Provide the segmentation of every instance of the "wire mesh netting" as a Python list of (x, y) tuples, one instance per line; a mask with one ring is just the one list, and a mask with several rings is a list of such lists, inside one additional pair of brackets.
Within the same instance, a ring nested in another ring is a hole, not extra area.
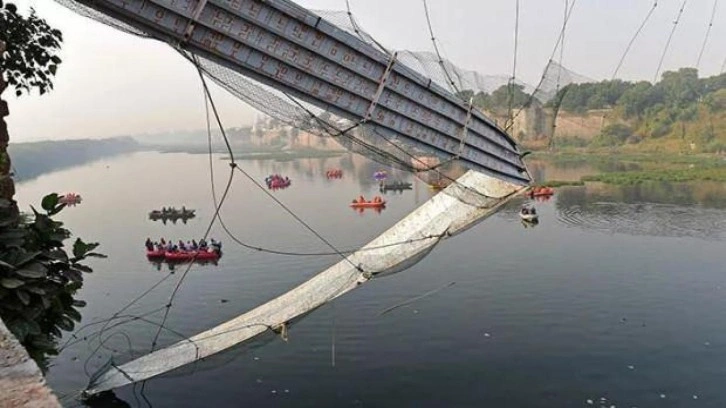
[[(296, 97), (246, 77), (227, 67), (202, 57), (196, 57), (185, 51), (178, 49), (188, 60), (199, 63), (204, 72), (217, 84), (258, 111), (286, 125), (317, 136), (334, 138), (340, 145), (353, 152), (362, 154), (382, 164), (413, 172), (437, 170), (443, 164), (456, 165), (457, 157), (434, 151), (412, 141), (401, 138), (385, 129), (370, 123), (353, 122), (335, 115)], [(396, 58), (399, 63), (429, 79), (434, 83), (458, 96), (463, 98), (462, 91), (490, 94), (501, 87), (512, 83), (510, 77), (503, 75), (483, 75), (475, 71), (463, 69), (435, 53), (427, 52), (399, 51)], [(543, 103), (552, 98), (559, 88), (571, 82), (579, 82), (587, 80), (551, 62), (545, 71), (541, 85), (536, 88), (521, 82), (515, 82), (526, 92)], [(350, 11), (316, 10), (316, 14), (339, 28), (389, 56), (393, 53), (362, 28)], [(59, 3), (84, 16), (129, 33), (143, 37), (150, 37), (146, 33), (73, 0), (55, 0)]]

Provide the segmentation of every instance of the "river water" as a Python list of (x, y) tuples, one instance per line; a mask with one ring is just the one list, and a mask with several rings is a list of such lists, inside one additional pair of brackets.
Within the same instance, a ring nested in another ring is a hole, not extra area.
[[(726, 186), (717, 182), (685, 185), (658, 184), (623, 188), (596, 184), (559, 189), (553, 199), (536, 203), (541, 223), (528, 228), (518, 220), (519, 201), (460, 236), (444, 241), (425, 260), (399, 274), (375, 280), (306, 316), (290, 328), (288, 341), (269, 335), (247, 346), (238, 347), (135, 387), (125, 387), (115, 392), (117, 406), (192, 407), (200, 406), (353, 407), (603, 407), (726, 407), (726, 245)], [(16, 186), (23, 210), (51, 191), (81, 193), (83, 204), (65, 210), (60, 217), (73, 232), (88, 241), (98, 241), (109, 259), (95, 260), (79, 297), (89, 303), (82, 311), (84, 325), (108, 318), (161, 279), (168, 278), (147, 295), (124, 311), (123, 315), (143, 315), (171, 302), (172, 306), (158, 345), (165, 345), (207, 329), (287, 291), (339, 260), (334, 256), (283, 256), (242, 248), (215, 226), (211, 236), (224, 241), (224, 254), (219, 263), (192, 267), (173, 301), (168, 298), (185, 270), (147, 262), (143, 252), (145, 237), (189, 240), (203, 234), (213, 215), (208, 156), (145, 152), (112, 158), (45, 175)], [(389, 203), (384, 211), (359, 213), (347, 207), (352, 197), (377, 194), (373, 173), (381, 167), (354, 155), (337, 158), (287, 161), (242, 161), (240, 165), (258, 182), (272, 172), (291, 177), (292, 187), (272, 193), (339, 249), (354, 248), (381, 233), (435, 193), (409, 175), (392, 171), (391, 177), (415, 182), (414, 190), (384, 196)], [(237, 172), (221, 216), (235, 237), (249, 245), (294, 252), (329, 252), (329, 248), (301, 226), (252, 183)], [(105, 331), (101, 348), (95, 334), (98, 324), (78, 333), (80, 341), (64, 349), (49, 368), (48, 381), (68, 406), (78, 405), (72, 396), (87, 384), (88, 376), (112, 358), (117, 364), (149, 351), (157, 326), (137, 321)], [(163, 223), (147, 220), (149, 210), (170, 205), (197, 209), (197, 217), (185, 223)], [(222, 157), (214, 157), (216, 193), (222, 194), (230, 169)], [(343, 168), (344, 178), (329, 181), (324, 174), (328, 168)], [(160, 322), (164, 311), (145, 315), (149, 321)], [(540, 166), (537, 173), (542, 176), (549, 170)]]

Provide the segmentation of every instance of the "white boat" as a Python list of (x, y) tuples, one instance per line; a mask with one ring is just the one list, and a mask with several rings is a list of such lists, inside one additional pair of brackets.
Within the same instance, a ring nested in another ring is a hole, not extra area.
[(527, 208), (525, 207), (520, 210), (519, 215), (522, 220), (530, 222), (537, 220), (538, 220), (538, 214), (537, 214), (535, 209), (533, 208)]

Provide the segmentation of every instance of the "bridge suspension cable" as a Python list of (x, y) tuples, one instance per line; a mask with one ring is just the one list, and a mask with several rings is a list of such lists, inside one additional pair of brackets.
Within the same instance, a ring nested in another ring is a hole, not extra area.
[(714, 0), (713, 6), (710, 19), (705, 36), (703, 43), (701, 47), (695, 67), (699, 70), (702, 57), (706, 48), (709, 38), (713, 25), (716, 13), (717, 12), (718, 0)]
[[(530, 95), (526, 103), (518, 109), (516, 113), (513, 117), (512, 122), (504, 129), (506, 133), (511, 129), (514, 120), (527, 108), (532, 104), (536, 97), (537, 92), (541, 89), (547, 76), (548, 71), (554, 60), (554, 58), (564, 38), (564, 32), (566, 29), (567, 24), (571, 17), (575, 6), (577, 4), (577, 0), (572, 0), (569, 6), (569, 9), (566, 14), (565, 20), (554, 46), (549, 59), (544, 69), (538, 84)], [(560, 71), (563, 67), (559, 67)]]
[(646, 25), (656, 9), (658, 5), (658, 0), (655, 0), (652, 6), (644, 19), (629, 42), (616, 67), (612, 75), (611, 80), (615, 79), (627, 56), (630, 50), (637, 39)]
[(508, 94), (508, 115), (507, 117), (508, 121), (505, 125), (506, 128), (511, 123), (513, 123), (513, 101), (514, 87), (516, 79), (517, 64), (518, 48), (519, 30), (520, 8), (520, 1), (516, 0), (515, 7), (515, 19), (514, 40), (513, 55), (512, 74), (509, 81)]
[(662, 66), (670, 46), (672, 39), (677, 28), (684, 11), (686, 5), (688, 0), (684, 0), (680, 7), (672, 28), (669, 35), (659, 62), (654, 78), (653, 83), (655, 84), (658, 80)]
[(451, 86), (453, 91), (458, 95), (460, 95), (460, 90), (457, 86), (452, 77), (448, 71), (444, 60), (442, 57), (432, 26), (427, 0), (422, 0), (426, 19), (434, 50), (437, 56), (439, 64), (445, 75), (448, 82)]

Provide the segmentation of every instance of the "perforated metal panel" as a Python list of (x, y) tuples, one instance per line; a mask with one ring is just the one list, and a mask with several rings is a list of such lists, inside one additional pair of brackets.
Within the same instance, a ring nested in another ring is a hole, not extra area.
[(465, 166), (517, 184), (524, 184), (530, 181), (513, 140), (487, 118), (427, 78), (395, 61), (395, 56), (386, 54), (294, 3), (283, 0), (78, 0), (76, 1), (139, 29), (158, 39), (203, 56), (253, 79), (357, 123), (363, 121), (381, 137), (381, 143), (393, 144), (403, 142), (417, 146), (423, 151), (445, 160), (458, 157)]

